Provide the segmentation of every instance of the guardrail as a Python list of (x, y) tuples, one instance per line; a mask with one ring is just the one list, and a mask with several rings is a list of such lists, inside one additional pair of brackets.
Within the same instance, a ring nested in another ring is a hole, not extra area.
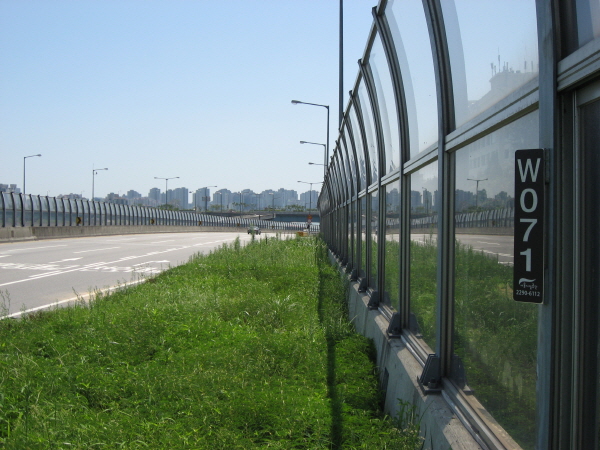
[[(189, 211), (179, 211), (165, 210), (151, 207), (135, 206), (112, 203), (34, 195), (2, 192), (0, 196), (0, 228), (14, 227), (53, 227), (98, 226), (138, 226), (142, 225), (179, 226), (241, 227), (256, 226), (266, 229), (281, 230), (302, 230), (306, 228), (306, 224), (301, 222), (283, 222), (235, 217), (223, 217), (207, 214), (201, 214)], [(319, 231), (319, 224), (311, 224), (311, 231)]]
[[(486, 210), (472, 212), (455, 214), (455, 228), (507, 228), (514, 227), (514, 208), (504, 208), (500, 209)], [(438, 224), (438, 218), (436, 214), (429, 216), (411, 219), (411, 228), (437, 228)]]

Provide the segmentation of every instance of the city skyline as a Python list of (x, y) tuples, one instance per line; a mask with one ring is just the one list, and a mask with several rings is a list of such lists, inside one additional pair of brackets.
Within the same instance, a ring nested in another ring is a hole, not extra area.
[[(297, 205), (316, 208), (319, 191), (309, 189), (302, 192), (292, 189), (266, 189), (260, 192), (247, 188), (240, 191), (232, 191), (226, 188), (217, 189), (211, 194), (211, 188), (202, 188), (192, 191), (185, 187), (169, 188), (167, 197), (164, 191), (157, 187), (152, 187), (146, 196), (132, 188), (123, 194), (110, 192), (104, 197), (95, 196), (94, 200), (99, 201), (156, 207), (166, 204), (182, 209), (211, 210), (207, 206), (222, 205), (218, 210), (230, 209), (234, 206), (239, 207), (240, 203), (244, 206), (249, 206), (253, 205), (262, 209), (267, 209), (271, 207), (283, 207)], [(4, 184), (0, 182), (0, 192), (10, 192), (21, 193), (21, 187), (16, 183)], [(91, 198), (75, 192), (68, 192), (49, 197), (61, 197), (91, 200)], [(30, 191), (26, 194), (45, 196), (45, 194)]]

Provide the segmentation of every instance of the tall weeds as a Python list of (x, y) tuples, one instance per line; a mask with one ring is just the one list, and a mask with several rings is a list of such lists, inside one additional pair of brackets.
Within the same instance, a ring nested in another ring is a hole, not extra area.
[(23, 316), (22, 320), (0, 320), (0, 447), (10, 449), (168, 448), (173, 449), (307, 449), (412, 448), (395, 424), (378, 410), (379, 398), (370, 342), (354, 333), (344, 316), (344, 287), (326, 258), (325, 244), (313, 238), (282, 239), (256, 239), (245, 247), (238, 241), (149, 279), (146, 283), (67, 308)]

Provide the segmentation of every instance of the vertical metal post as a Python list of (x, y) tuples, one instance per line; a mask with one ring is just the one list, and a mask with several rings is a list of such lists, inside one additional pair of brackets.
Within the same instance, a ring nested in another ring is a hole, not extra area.
[[(340, 0), (339, 5), (339, 118), (338, 125), (341, 129), (341, 125), (343, 116), (343, 0)], [(328, 156), (329, 154), (329, 135), (328, 133), (327, 141), (328, 149)], [(328, 108), (328, 126), (327, 128), (329, 133), (329, 110)], [(327, 162), (324, 163), (327, 165)]]

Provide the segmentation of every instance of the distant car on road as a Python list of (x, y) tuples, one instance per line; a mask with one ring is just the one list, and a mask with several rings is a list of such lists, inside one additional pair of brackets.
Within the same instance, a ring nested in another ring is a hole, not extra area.
[(261, 233), (261, 231), (259, 227), (257, 226), (250, 226), (248, 229), (248, 234), (256, 234), (260, 235)]

